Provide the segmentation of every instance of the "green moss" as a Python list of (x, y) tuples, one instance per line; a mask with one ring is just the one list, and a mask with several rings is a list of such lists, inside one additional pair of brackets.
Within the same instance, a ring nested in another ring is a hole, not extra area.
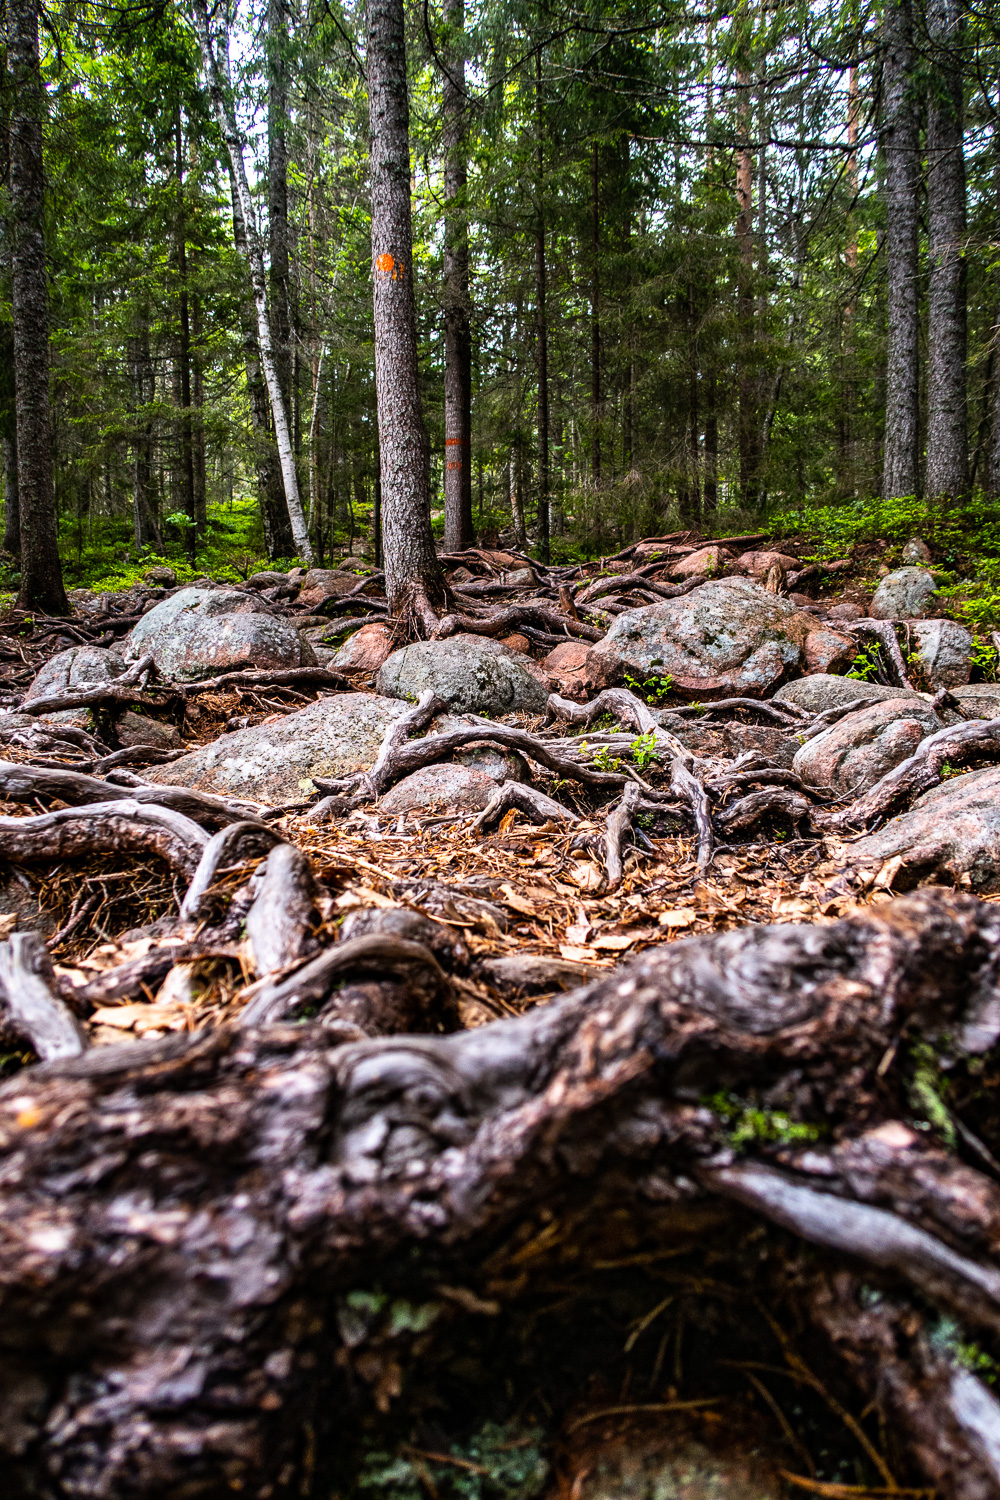
[(740, 1148), (753, 1142), (774, 1143), (803, 1143), (819, 1140), (823, 1133), (822, 1127), (809, 1123), (793, 1121), (784, 1111), (761, 1108), (728, 1094), (720, 1092), (704, 1100), (705, 1105), (728, 1124), (727, 1135), (733, 1147)]
[[(485, 1423), (469, 1440), (450, 1443), (446, 1456), (406, 1447), (394, 1455), (385, 1451), (369, 1450), (358, 1478), (358, 1490), (372, 1492), (386, 1500), (425, 1500), (429, 1478), (435, 1492), (449, 1500), (534, 1500), (546, 1486), (550, 1467), (542, 1449), (543, 1433), (537, 1428), (519, 1428), (514, 1424)], [(447, 1457), (455, 1462), (441, 1461)]]
[(912, 1044), (910, 1051), (912, 1070), (909, 1085), (909, 1097), (911, 1105), (918, 1117), (935, 1129), (945, 1143), (952, 1149), (957, 1145), (957, 1137), (951, 1115), (944, 1098), (948, 1086), (946, 1078), (942, 1078), (939, 1059), (933, 1047), (927, 1042), (922, 1041)]

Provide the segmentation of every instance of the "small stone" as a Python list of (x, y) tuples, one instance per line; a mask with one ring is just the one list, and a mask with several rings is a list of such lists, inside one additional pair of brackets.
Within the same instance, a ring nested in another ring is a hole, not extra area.
[(378, 670), (392, 653), (395, 647), (394, 631), (388, 626), (375, 622), (361, 627), (355, 631), (333, 655), (331, 663), (336, 669), (344, 671), (373, 672)]
[(954, 881), (968, 875), (975, 890), (994, 891), (1000, 887), (1000, 767), (988, 767), (948, 779), (917, 798), (909, 810), (887, 822), (882, 829), (850, 846), (850, 863), (876, 870), (899, 855), (905, 867), (922, 876), (943, 875)]
[(932, 555), (929, 547), (923, 540), (917, 537), (913, 537), (907, 541), (902, 550), (902, 561), (908, 565), (929, 565), (932, 561)]
[(725, 548), (712, 544), (696, 551), (676, 564), (671, 571), (670, 575), (674, 580), (683, 581), (693, 578), (714, 578), (721, 574), (725, 566), (734, 560), (734, 555)]
[(945, 619), (914, 620), (909, 626), (912, 647), (919, 656), (922, 669), (927, 680), (934, 690), (942, 687), (953, 688), (968, 683), (971, 665), (970, 660), (973, 644), (972, 635), (966, 628), (954, 621)]
[(556, 683), (556, 690), (561, 695), (577, 701), (585, 701), (587, 696), (586, 670), (590, 647), (590, 643), (574, 639), (562, 642), (551, 650), (542, 661), (542, 665)]
[(176, 728), (151, 717), (126, 710), (115, 722), (115, 732), (122, 747), (145, 746), (166, 749), (176, 749), (181, 747), (181, 738)]
[(833, 605), (826, 611), (827, 617), (832, 620), (849, 623), (865, 618), (865, 611), (858, 605), (848, 601), (844, 601)]
[(914, 698), (921, 702), (927, 701), (913, 691), (839, 675), (816, 673), (792, 681), (782, 686), (773, 696), (774, 703), (787, 703), (800, 708), (811, 714), (818, 714), (832, 708), (844, 707), (853, 703), (861, 705), (901, 698)]
[(772, 550), (747, 551), (737, 559), (737, 567), (750, 576), (757, 579), (764, 579), (772, 567), (777, 565), (786, 572), (795, 571), (802, 567), (798, 558)]
[(426, 812), (450, 810), (478, 811), (485, 807), (499, 781), (482, 767), (449, 763), (437, 763), (423, 768), (402, 779), (379, 800), (378, 810), (387, 815), (396, 815), (413, 811)]
[(151, 567), (144, 575), (144, 581), (148, 584), (169, 589), (175, 587), (177, 583), (177, 577), (175, 571), (167, 565)]
[(936, 613), (937, 599), (937, 587), (931, 573), (923, 567), (905, 567), (887, 573), (875, 591), (870, 608), (870, 616), (875, 619), (906, 620), (931, 617)]

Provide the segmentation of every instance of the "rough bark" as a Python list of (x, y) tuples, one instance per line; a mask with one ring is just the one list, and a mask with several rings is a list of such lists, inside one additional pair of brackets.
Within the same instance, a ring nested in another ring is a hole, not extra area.
[(884, 39), (882, 150), (885, 162), (888, 348), (887, 353), (883, 496), (886, 500), (916, 494), (918, 486), (919, 340), (918, 191), (919, 179), (919, 137), (914, 78), (915, 61), (910, 0), (892, 0), (885, 12)]
[(549, 495), (550, 489), (547, 287), (546, 240), (546, 221), (544, 203), (544, 116), (542, 94), (542, 61), (540, 49), (535, 58), (536, 197), (534, 235), (535, 267), (535, 298), (537, 393), (537, 532), (538, 556), (543, 563), (549, 563)]
[(473, 544), (471, 433), (472, 348), (470, 314), (468, 223), (466, 200), (466, 128), (464, 0), (446, 0), (441, 13), (449, 32), (442, 92), (444, 176), (444, 306), (445, 366), (444, 389), (445, 448), (445, 551), (457, 552)]
[[(440, 1329), (472, 1335), (473, 1323), (452, 1322), (515, 1306), (545, 1272), (547, 1240), (569, 1239), (576, 1279), (592, 1245), (627, 1242), (702, 1276), (710, 1248), (714, 1279), (741, 1287), (746, 1307), (780, 1302), (816, 1334), (902, 1436), (910, 1458), (947, 1500), (987, 1500), (1000, 1482), (996, 1443), (1000, 1409), (990, 1391), (931, 1339), (935, 1309), (957, 1321), (962, 1337), (1000, 1325), (996, 1247), (1000, 1197), (995, 1181), (911, 1127), (910, 1070), (895, 1060), (901, 1034), (940, 1040), (958, 1072), (1000, 1036), (997, 908), (931, 891), (822, 927), (755, 928), (664, 946), (572, 995), (517, 1018), (452, 1036), (393, 1036), (334, 1047), (322, 1025), (237, 1029), (108, 1048), (29, 1070), (0, 1089), (0, 1300), (3, 1310), (0, 1447), (12, 1496), (154, 1498), (239, 1489), (260, 1499), (306, 1492), (327, 1455), (345, 1451), (365, 1414), (398, 1401), (400, 1367), (427, 1358), (434, 1341), (349, 1316), (349, 1293), (385, 1283), (393, 1296), (442, 1306)], [(281, 1000), (321, 1004), (337, 974), (359, 964), (407, 963), (431, 992), (446, 976), (423, 943), (375, 933), (332, 945), (321, 967), (307, 964)], [(727, 1098), (758, 1097), (816, 1135), (806, 1151), (762, 1135), (739, 1145), (709, 1094), (723, 1081)]]
[(268, 230), (268, 279), (270, 322), (275, 361), (284, 402), (286, 420), (291, 424), (291, 330), (289, 284), (288, 163), (286, 129), (289, 109), (288, 88), (288, 66), (285, 54), (289, 21), (283, 0), (267, 0), (267, 52)]
[(600, 156), (598, 143), (594, 141), (591, 153), (591, 241), (590, 245), (591, 277), (590, 299), (591, 303), (591, 420), (592, 432), (591, 477), (595, 484), (599, 483), (601, 475), (601, 425), (602, 403), (601, 357), (600, 282)]
[(443, 602), (443, 581), (434, 546), (430, 520), (429, 455), (420, 399), (413, 278), (408, 105), (403, 0), (373, 0), (366, 10), (368, 83), (371, 145), (370, 166), (375, 363), (381, 473), (381, 532), (387, 596), (391, 613), (411, 616), (427, 633), (436, 623), (435, 609)]
[(179, 397), (180, 467), (182, 505), (188, 521), (185, 539), (190, 562), (194, 563), (197, 540), (197, 519), (194, 446), (192, 419), (190, 302), (188, 285), (186, 215), (184, 196), (184, 170), (185, 162), (182, 121), (179, 107), (175, 122), (175, 167), (177, 190), (176, 255), (177, 260), (179, 325), (177, 355), (178, 380), (175, 388)]
[(152, 545), (161, 546), (153, 486), (153, 424), (150, 414), (150, 408), (155, 398), (155, 381), (149, 347), (148, 328), (144, 326), (129, 340), (129, 367), (132, 408), (133, 533), (136, 547), (140, 549)]
[(927, 449), (925, 490), (929, 497), (959, 497), (965, 490), (967, 478), (966, 302), (965, 254), (966, 218), (960, 9), (954, 0), (933, 0), (928, 16), (933, 53), (927, 101), (928, 307)]
[(49, 326), (44, 217), (43, 117), (44, 97), (40, 72), (37, 0), (11, 0), (7, 7), (8, 57), (13, 93), (10, 121), (10, 208), (12, 224), (12, 311), (21, 550), (20, 607), (56, 615), (69, 613), (59, 560), (52, 465), (49, 388)]
[(218, 127), (225, 142), (242, 214), (256, 316), (260, 362), (267, 389), (286, 505), (295, 546), (299, 555), (311, 564), (313, 555), (299, 490), (295, 460), (285, 400), (275, 362), (271, 336), (263, 255), (246, 172), (243, 140), (233, 108), (228, 46), (228, 32), (224, 26), (216, 42), (212, 35), (206, 0), (192, 0), (192, 16), (207, 77), (212, 105)]
[(3, 549), (12, 557), (20, 557), (20, 520), (16, 442), (13, 434), (0, 437), (0, 460), (2, 460), (4, 492), (4, 532)]
[(759, 486), (759, 459), (758, 380), (753, 361), (755, 309), (754, 288), (753, 177), (753, 155), (749, 140), (750, 116), (750, 74), (744, 66), (738, 73), (739, 146), (737, 152), (736, 200), (737, 204), (736, 234), (739, 256), (738, 304), (740, 364), (738, 378), (738, 434), (740, 469), (740, 497), (743, 506), (752, 509), (757, 505)]

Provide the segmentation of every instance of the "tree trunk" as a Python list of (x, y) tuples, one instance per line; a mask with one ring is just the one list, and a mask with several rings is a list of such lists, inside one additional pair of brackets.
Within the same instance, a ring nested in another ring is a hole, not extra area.
[(600, 163), (599, 148), (596, 142), (592, 145), (591, 162), (591, 243), (590, 248), (591, 270), (591, 399), (592, 445), (591, 475), (595, 485), (599, 483), (601, 474), (601, 418), (602, 404), (600, 296)]
[(207, 76), (212, 104), (218, 126), (226, 145), (243, 220), (247, 255), (253, 289), (257, 326), (260, 363), (268, 394), (285, 501), (295, 547), (300, 557), (312, 563), (312, 551), (300, 495), (286, 402), (274, 357), (267, 301), (267, 288), (262, 250), (253, 209), (243, 152), (243, 142), (233, 109), (228, 47), (228, 32), (223, 26), (217, 49), (209, 27), (207, 0), (192, 0), (192, 16)]
[(148, 329), (144, 326), (141, 332), (131, 336), (129, 351), (129, 369), (132, 397), (133, 434), (132, 441), (133, 495), (133, 534), (137, 550), (152, 545), (162, 549), (153, 491), (153, 426), (150, 409), (155, 398), (155, 380), (149, 348)]
[(688, 329), (689, 337), (688, 406), (689, 431), (688, 437), (690, 488), (690, 506), (696, 522), (701, 519), (701, 491), (699, 437), (700, 431), (699, 396), (699, 369), (696, 308), (694, 282), (688, 282)]
[(192, 423), (191, 362), (191, 345), (184, 191), (184, 158), (181, 115), (178, 107), (175, 123), (177, 198), (177, 260), (179, 287), (179, 328), (178, 361), (180, 418), (181, 488), (183, 509), (188, 519), (185, 539), (189, 560), (193, 564), (195, 560), (197, 540), (197, 519), (195, 485), (195, 465)]
[(201, 301), (196, 293), (191, 296), (192, 356), (192, 432), (194, 471), (195, 518), (199, 535), (204, 534), (207, 526), (207, 456), (204, 413), (203, 332), (201, 314)]
[(519, 446), (512, 450), (509, 462), (509, 491), (514, 539), (514, 544), (517, 549), (523, 552), (527, 550), (528, 544), (525, 525), (523, 495), (523, 468)]
[(268, 284), (271, 331), (275, 362), (287, 420), (291, 426), (292, 363), (289, 282), (288, 159), (286, 124), (288, 117), (288, 66), (285, 53), (289, 20), (283, 0), (268, 0), (267, 23), (268, 100), (267, 105), (268, 177)]
[(0, 458), (2, 462), (4, 490), (4, 534), (3, 549), (10, 556), (17, 559), (20, 555), (20, 521), (16, 443), (13, 435), (4, 435), (0, 440)]
[(366, 13), (371, 152), (370, 157), (372, 259), (376, 388), (381, 462), (383, 560), (390, 613), (415, 618), (429, 634), (437, 622), (436, 607), (443, 603), (443, 580), (435, 549), (430, 520), (429, 452), (420, 399), (413, 276), (407, 83), (403, 0), (369, 0)]
[(855, 290), (858, 262), (858, 240), (856, 206), (859, 188), (857, 151), (860, 108), (857, 65), (852, 63), (849, 70), (847, 124), (849, 152), (847, 163), (846, 180), (850, 201), (845, 249), (845, 263), (849, 284), (849, 295), (844, 309), (842, 333), (842, 392), (838, 426), (840, 482), (841, 490), (854, 492), (856, 486), (853, 427), (856, 387), (854, 376), (854, 341), (856, 310)]
[(737, 205), (736, 235), (739, 255), (738, 310), (738, 426), (741, 504), (751, 511), (757, 507), (759, 483), (759, 461), (758, 378), (754, 363), (754, 336), (755, 314), (753, 282), (754, 259), (753, 208), (753, 155), (749, 141), (750, 115), (750, 75), (744, 67), (738, 71), (738, 135), (736, 191)]
[(718, 506), (718, 429), (717, 406), (717, 378), (714, 368), (710, 368), (706, 375), (706, 411), (704, 433), (704, 454), (705, 466), (703, 507), (706, 523), (715, 516)]
[(10, 210), (12, 223), (12, 310), (21, 555), (20, 607), (58, 615), (69, 613), (58, 550), (52, 463), (49, 388), (49, 333), (44, 224), (44, 181), (42, 124), (44, 101), (40, 72), (37, 0), (7, 0), (7, 30), (9, 69), (13, 85), (11, 116)]
[(445, 552), (459, 552), (473, 544), (471, 449), (471, 382), (472, 376), (469, 271), (468, 218), (466, 200), (466, 128), (464, 0), (445, 0), (442, 12), (448, 32), (442, 100), (444, 168), (444, 310), (445, 366), (444, 401), (445, 437)]
[[(1000, 1486), (1000, 1404), (961, 1356), (1000, 1325), (995, 1249), (1000, 1197), (989, 1155), (1000, 1147), (982, 1069), (998, 1035), (992, 956), (1000, 939), (995, 905), (929, 890), (824, 926), (755, 926), (660, 946), (572, 995), (467, 1033), (384, 1036), (399, 1000), (368, 1000), (368, 1040), (338, 1041), (352, 986), (338, 991), (351, 940), (317, 992), (301, 993), (332, 1024), (253, 1024), (59, 1056), (0, 1085), (0, 1307), (0, 1447), (11, 1500), (111, 1496), (123, 1500), (240, 1493), (263, 1498), (359, 1493), (357, 1467), (380, 1427), (404, 1436), (423, 1411), (435, 1425), (457, 1418), (436, 1396), (448, 1379), (463, 1421), (476, 1387), (494, 1407), (512, 1370), (504, 1328), (533, 1304), (575, 1309), (566, 1334), (572, 1362), (549, 1388), (556, 1426), (609, 1388), (595, 1327), (595, 1274), (612, 1272), (619, 1297), (641, 1266), (654, 1273), (643, 1305), (697, 1309), (696, 1288), (722, 1295), (698, 1335), (697, 1395), (724, 1400), (733, 1359), (774, 1359), (806, 1340), (806, 1372), (825, 1359), (824, 1399), (855, 1386), (896, 1438), (902, 1467), (947, 1500), (987, 1500)], [(448, 977), (421, 942), (398, 943), (414, 976), (439, 997)], [(26, 975), (43, 999), (54, 977), (39, 957)], [(546, 1369), (547, 1338), (534, 1337), (527, 1373)], [(619, 1306), (610, 1359), (623, 1400)], [(6, 989), (23, 947), (0, 951)], [(890, 1490), (900, 1486), (870, 1442)], [(369, 964), (378, 938), (357, 938)], [(681, 1385), (679, 1330), (671, 1379)], [(935, 1094), (946, 1065), (947, 1105)]]
[[(295, 545), (282, 485), (279, 457), (273, 434), (267, 388), (261, 368), (258, 332), (253, 305), (241, 298), (240, 307), (242, 335), (259, 503), (268, 557), (273, 561), (294, 556)], [(230, 168), (230, 183), (232, 199), (234, 243), (238, 255), (247, 259), (246, 230), (234, 176)]]
[(535, 261), (537, 400), (537, 514), (538, 556), (543, 563), (548, 563), (550, 554), (549, 535), (549, 414), (546, 236), (544, 202), (544, 122), (541, 81), (542, 76), (541, 53), (539, 49), (535, 59), (536, 154)]
[(913, 46), (910, 0), (889, 0), (884, 19), (884, 97), (882, 137), (886, 171), (887, 322), (888, 332), (883, 497), (889, 499), (915, 494), (918, 487), (919, 366), (918, 361), (919, 317), (918, 217), (919, 139), (914, 77), (915, 56)]
[(964, 492), (967, 480), (966, 298), (965, 256), (966, 196), (963, 139), (963, 88), (961, 55), (961, 12), (954, 0), (934, 0), (928, 14), (933, 69), (927, 97), (928, 293), (928, 408), (925, 492), (931, 497), (958, 497)]

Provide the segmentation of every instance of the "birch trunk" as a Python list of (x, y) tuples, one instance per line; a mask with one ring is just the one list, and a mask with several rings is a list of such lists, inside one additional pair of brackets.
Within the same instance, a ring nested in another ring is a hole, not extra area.
[(443, 15), (450, 32), (443, 92), (444, 199), (445, 203), (444, 289), (445, 375), (445, 552), (458, 552), (473, 544), (471, 461), (471, 347), (468, 228), (466, 201), (465, 80), (464, 0), (444, 0)]
[(408, 615), (429, 634), (437, 622), (435, 606), (443, 602), (443, 582), (430, 523), (429, 453), (420, 400), (413, 279), (408, 108), (403, 0), (370, 0), (367, 9), (367, 56), (371, 146), (370, 164), (373, 297), (376, 387), (382, 484), (381, 511), (383, 554), (389, 610), (396, 615)]
[(919, 363), (918, 358), (919, 318), (918, 211), (919, 134), (914, 94), (912, 22), (909, 0), (892, 0), (885, 11), (885, 29), (883, 149), (886, 173), (887, 314), (888, 319), (883, 497), (889, 499), (916, 494), (918, 482)]
[(932, 75), (928, 89), (927, 120), (929, 267), (928, 323), (928, 407), (926, 491), (929, 496), (958, 496), (965, 490), (967, 476), (966, 299), (964, 244), (966, 232), (966, 193), (963, 142), (963, 94), (958, 48), (961, 33), (960, 12), (955, 0), (934, 0), (928, 16), (932, 45)]
[(242, 140), (231, 104), (227, 31), (223, 31), (219, 52), (215, 47), (210, 33), (206, 0), (192, 0), (192, 14), (206, 72), (213, 110), (229, 156), (246, 234), (247, 256), (252, 282), (257, 323), (261, 366), (269, 398), (286, 504), (294, 543), (298, 555), (311, 565), (313, 556), (300, 495), (286, 406), (275, 361), (270, 328), (263, 256), (247, 179)]

